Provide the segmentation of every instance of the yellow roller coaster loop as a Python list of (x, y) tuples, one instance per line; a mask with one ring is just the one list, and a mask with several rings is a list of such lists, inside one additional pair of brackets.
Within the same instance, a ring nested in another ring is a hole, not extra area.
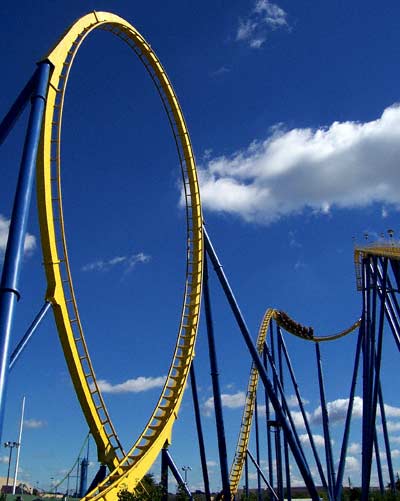
[[(242, 415), (241, 425), (233, 462), (230, 471), (230, 486), (232, 498), (237, 494), (240, 480), (242, 475), (248, 447), (255, 404), (256, 398), (259, 374), (253, 362), (251, 368), (244, 408)], [(273, 320), (288, 332), (293, 335), (308, 341), (320, 342), (336, 340), (349, 334), (355, 330), (360, 326), (360, 320), (357, 321), (348, 328), (336, 334), (316, 337), (312, 328), (303, 326), (292, 319), (284, 312), (274, 309), (268, 309), (265, 313), (259, 329), (257, 340), (257, 349), (259, 354), (262, 353), (264, 344), (271, 321)]]
[[(42, 246), (48, 286), (46, 299), (52, 304), (61, 343), (74, 386), (81, 406), (97, 446), (99, 460), (107, 464), (112, 473), (97, 487), (84, 498), (88, 500), (114, 500), (122, 487), (133, 490), (152, 465), (165, 443), (171, 441), (172, 426), (177, 418), (193, 355), (200, 309), (203, 263), (202, 213), (195, 162), (189, 135), (177, 97), (159, 60), (147, 42), (135, 28), (122, 18), (108, 12), (94, 12), (81, 18), (72, 25), (45, 58), (53, 67), (48, 93), (42, 132), (41, 146), (38, 157), (37, 187)], [(158, 402), (146, 426), (134, 445), (126, 454), (123, 450), (113, 426), (100, 392), (85, 341), (72, 281), (67, 249), (62, 202), (61, 177), (61, 133), (64, 99), (70, 68), (80, 46), (89, 33), (98, 28), (108, 30), (129, 45), (146, 68), (160, 96), (173, 132), (180, 160), (186, 201), (187, 227), (187, 254), (186, 277), (181, 318), (174, 352), (168, 375)]]

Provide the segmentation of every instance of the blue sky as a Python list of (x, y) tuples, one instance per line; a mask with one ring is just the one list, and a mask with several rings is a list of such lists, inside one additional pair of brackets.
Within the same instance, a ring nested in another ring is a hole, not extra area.
[[(279, 307), (323, 336), (349, 326), (361, 313), (361, 298), (355, 287), (352, 240), (363, 241), (365, 231), (374, 239), (391, 227), (398, 233), (400, 116), (398, 85), (399, 69), (398, 2), (330, 2), (290, 1), (153, 2), (43, 1), (35, 3), (24, 0), (17, 3), (1, 2), (2, 29), (0, 33), (3, 72), (0, 112), (3, 116), (41, 58), (73, 20), (94, 9), (112, 11), (127, 19), (146, 37), (162, 61), (181, 101), (198, 163), (207, 228), (222, 261), (254, 337), (266, 307)], [(82, 319), (98, 379), (103, 381), (104, 395), (125, 448), (139, 435), (158, 398), (160, 381), (167, 372), (177, 330), (185, 271), (184, 213), (180, 207), (179, 166), (168, 124), (157, 96), (143, 68), (125, 46), (105, 32), (90, 35), (77, 56), (67, 93), (63, 134), (63, 190), (69, 248)], [(73, 463), (87, 430), (66, 370), (53, 319), (50, 314), (11, 375), (3, 439), (16, 440), (21, 396), (27, 396), (21, 479), (46, 487)], [(214, 278), (212, 292), (229, 454), (232, 459), (251, 362)], [(15, 324), (14, 345), (42, 304), (45, 288), (34, 200), (29, 226), (30, 235), (21, 287), (23, 294)], [(354, 336), (323, 348), (328, 399), (339, 423), (334, 426), (335, 452), (340, 441), (342, 401), (347, 397), (354, 350)], [(0, 151), (0, 254), (4, 248), (25, 122), (21, 121)], [(196, 451), (187, 448), (188, 438), (195, 440), (190, 393), (185, 396), (171, 451), (178, 465), (190, 465), (189, 481), (194, 488), (200, 486), (200, 469)], [(200, 328), (196, 357), (210, 465), (218, 460), (212, 412), (208, 411), (211, 394), (204, 325)], [(309, 361), (314, 348), (293, 338), (287, 340), (318, 435), (316, 374)], [(400, 406), (393, 382), (397, 358), (389, 334), (385, 347), (383, 379), (387, 404), (391, 405), (392, 436), (400, 443)], [(348, 474), (358, 483), (359, 452), (355, 444), (349, 453)], [(220, 483), (215, 465), (211, 483), (216, 489)], [(352, 441), (356, 444), (360, 419), (356, 419)], [(7, 472), (3, 461), (0, 476)]]

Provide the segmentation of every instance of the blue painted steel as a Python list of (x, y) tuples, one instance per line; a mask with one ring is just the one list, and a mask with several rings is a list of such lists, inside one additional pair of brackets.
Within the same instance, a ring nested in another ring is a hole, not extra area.
[(9, 348), (15, 305), (20, 296), (18, 289), (27, 223), (34, 176), (37, 152), (40, 139), (41, 128), (50, 71), (50, 64), (41, 62), (39, 69), (37, 86), (32, 95), (31, 109), (21, 162), (18, 181), (9, 231), (8, 241), (4, 260), (2, 276), (0, 286), (0, 423), (0, 443), (3, 425), (7, 382), (9, 368)]
[(249, 478), (248, 465), (248, 461), (247, 452), (246, 450), (245, 465), (245, 492), (246, 500), (249, 496)]
[(380, 411), (381, 415), (382, 428), (385, 446), (386, 456), (387, 462), (391, 489), (394, 493), (396, 490), (396, 485), (393, 467), (393, 463), (392, 458), (390, 446), (389, 437), (386, 418), (386, 413), (381, 385), (379, 382), (379, 387), (378, 391)]
[(379, 485), (380, 489), (380, 492), (383, 496), (384, 492), (384, 486), (382, 470), (378, 440), (376, 431), (375, 429), (374, 437), (375, 457), (377, 468)]
[[(297, 427), (296, 427), (288, 405), (284, 391), (278, 378), (278, 373), (269, 350), (267, 343), (265, 343), (265, 348), (269, 361), (272, 371), (274, 379), (274, 388), (275, 394), (279, 395), (281, 402), (281, 407), (284, 415), (289, 421), (294, 438), (296, 441), (305, 464), (307, 464), (307, 460), (303, 451), (300, 439), (297, 432)], [(278, 463), (278, 459), (281, 463), (281, 458), (276, 458)], [(280, 424), (279, 418), (278, 420), (279, 424)], [(281, 449), (279, 446), (279, 452)], [(280, 436), (279, 441), (280, 443)]]
[(282, 407), (274, 391), (273, 386), (266, 372), (261, 359), (258, 354), (257, 349), (252, 339), (242, 314), (218, 258), (207, 233), (206, 229), (203, 227), (206, 251), (212, 262), (214, 268), (239, 327), (247, 347), (270, 399), (272, 405), (285, 433), (293, 455), (302, 477), (306, 485), (313, 500), (319, 501), (319, 495), (314, 483), (312, 476), (307, 464), (304, 460), (303, 454), (296, 441), (290, 428), (288, 421), (284, 415)]
[[(375, 337), (374, 332), (371, 332), (371, 342), (373, 341), (371, 348), (371, 360), (374, 372), (372, 372), (370, 386), (372, 395), (371, 396), (371, 406), (369, 430), (367, 453), (368, 453), (369, 463), (367, 473), (370, 478), (371, 470), (373, 447), (373, 440), (375, 432), (375, 427), (377, 410), (378, 394), (380, 383), (380, 376), (382, 355), (383, 339), (383, 333), (385, 313), (385, 309), (384, 305), (386, 300), (386, 281), (388, 265), (388, 260), (385, 258), (383, 266), (382, 294), (380, 306), (379, 320), (377, 341), (377, 346), (375, 351)], [(375, 281), (374, 296), (374, 302), (376, 299), (377, 281)], [(377, 264), (375, 260), (375, 267)], [(375, 321), (373, 326), (375, 328)]]
[[(369, 258), (364, 258), (363, 263), (363, 309), (364, 331), (363, 356), (363, 406), (362, 429), (362, 447), (367, 446), (368, 440), (369, 423), (370, 423), (369, 382), (368, 375), (369, 377), (370, 351), (370, 346), (369, 342), (370, 338), (371, 325), (370, 316), (371, 312), (370, 305), (370, 283), (369, 262)], [(367, 455), (366, 453), (362, 455), (362, 473), (361, 477), (362, 491), (361, 497), (362, 501), (367, 501), (369, 494), (369, 478), (367, 478), (368, 465), (367, 464)]]
[[(272, 448), (271, 431), (269, 426), (267, 425), (270, 420), (270, 411), (268, 393), (264, 388), (265, 400), (266, 419), (267, 441), (268, 464), (269, 476), (269, 481), (273, 489), (274, 486), (273, 465), (272, 458)], [(268, 364), (266, 350), (264, 345), (263, 350), (263, 361), (264, 367), (267, 373), (268, 368)], [(270, 333), (272, 328), (272, 323), (270, 323)]]
[[(255, 425), (255, 429), (256, 451), (256, 458), (257, 464), (260, 464), (260, 451), (259, 430), (258, 407), (258, 403), (257, 396), (256, 394), (255, 401), (254, 416), (255, 420), (254, 425)], [(257, 470), (257, 491), (258, 501), (262, 501), (261, 486), (261, 479), (260, 472), (261, 471)]]
[(279, 501), (278, 495), (276, 493), (263, 473), (259, 465), (249, 450), (247, 450), (247, 456), (249, 457), (256, 468), (261, 477), (267, 486), (268, 489), (272, 497), (277, 501)]
[[(288, 444), (284, 435), (283, 437), (283, 441), (285, 464), (286, 488), (286, 497), (287, 501), (291, 501), (291, 481), (290, 468), (289, 453)], [(279, 326), (277, 326), (277, 333), (278, 355), (279, 375), (280, 381), (283, 391), (285, 387), (284, 384), (284, 373), (283, 369), (282, 348), (282, 334), (281, 330)]]
[(211, 495), (209, 483), (208, 471), (206, 457), (204, 438), (201, 420), (200, 408), (199, 403), (196, 380), (194, 365), (194, 362), (192, 361), (190, 372), (190, 377), (194, 410), (195, 414), (195, 418), (198, 437), (200, 457), (201, 461), (206, 501), (211, 501)]
[(166, 445), (162, 450), (161, 457), (161, 484), (163, 492), (162, 493), (162, 501), (168, 501), (168, 461), (165, 453), (167, 449)]
[(230, 499), (230, 489), (226, 442), (222, 407), (222, 403), (219, 382), (219, 376), (213, 324), (210, 295), (208, 283), (208, 268), (207, 257), (206, 255), (204, 261), (203, 284), (203, 292), (207, 331), (210, 364), (213, 393), (215, 415), (220, 465), (222, 486), (223, 494), (225, 499)]
[(21, 354), (24, 350), (32, 336), (50, 308), (52, 303), (45, 302), (43, 306), (37, 315), (25, 334), (14, 350), (10, 357), (9, 371), (11, 370)]
[(4, 143), (9, 133), (12, 129), (20, 116), (23, 112), (28, 102), (37, 83), (39, 71), (38, 67), (28, 82), (22, 90), (8, 112), (5, 116), (0, 124), (0, 146)]
[[(102, 464), (101, 464), (98, 471), (97, 472), (89, 487), (88, 492), (89, 492), (96, 488), (98, 484), (99, 484), (106, 478), (107, 474), (107, 469), (106, 465)], [(69, 481), (69, 476), (68, 479)]]
[(171, 456), (166, 448), (164, 448), (163, 451), (165, 458), (169, 468), (174, 476), (176, 481), (184, 490), (189, 497), (191, 501), (193, 500), (192, 494), (187, 485), (183, 479)]
[(328, 490), (328, 486), (322, 466), (314, 440), (310, 425), (304, 405), (303, 400), (300, 394), (299, 386), (297, 383), (296, 377), (286, 346), (285, 341), (281, 335), (281, 340), (283, 351), (286, 361), (287, 366), (289, 370), (290, 378), (292, 382), (301, 413), (313, 453), (314, 457), (318, 470), (319, 475), (321, 479), (322, 484), (325, 490)]
[(360, 326), (355, 356), (355, 360), (352, 378), (349, 400), (349, 403), (346, 416), (344, 432), (338, 469), (335, 490), (335, 500), (341, 500), (342, 492), (343, 480), (347, 449), (350, 432), (350, 428), (353, 406), (356, 386), (358, 373), (361, 350), (363, 344), (364, 330), (364, 322), (362, 321)]
[(319, 343), (315, 342), (317, 364), (320, 395), (320, 399), (322, 415), (323, 429), (325, 446), (325, 450), (327, 466), (328, 487), (329, 495), (329, 499), (334, 500), (335, 478), (334, 463), (333, 458), (332, 445), (329, 428), (329, 417), (326, 402), (321, 357)]
[(282, 335), (280, 339), (282, 344), (283, 352), (292, 382), (300, 409), (305, 425), (307, 433), (316, 463), (317, 467), (323, 487), (327, 492), (328, 488), (325, 476), (319, 456), (315, 444), (313, 436), (308, 419), (307, 414), (305, 410), (303, 401), (300, 394), (299, 388), (294, 371), (286, 346), (285, 342)]
[[(265, 343), (267, 350), (267, 354), (270, 358), (270, 363), (273, 375), (273, 386), (276, 395), (279, 395), (278, 390), (278, 385), (280, 390), (280, 395), (281, 405), (283, 405), (283, 413), (291, 419), (291, 415), (286, 412), (288, 408), (285, 407), (286, 401), (283, 389), (280, 383), (278, 373), (276, 368), (275, 347), (275, 335), (273, 326), (271, 330), (270, 343), (271, 349), (269, 353), (267, 340)], [(278, 419), (274, 434), (275, 442), (276, 470), (277, 474), (277, 492), (280, 501), (283, 501), (284, 492), (283, 491), (282, 453), (281, 440), (281, 433), (279, 420)], [(297, 433), (293, 422), (291, 422), (292, 430), (296, 439), (297, 439)], [(301, 451), (302, 449), (299, 439), (297, 440), (298, 445)], [(276, 336), (277, 334), (278, 326), (276, 326)]]
[(87, 459), (85, 457), (81, 462), (80, 475), (79, 492), (79, 496), (80, 498), (84, 497), (84, 496), (87, 491), (87, 482), (88, 464), (89, 464)]

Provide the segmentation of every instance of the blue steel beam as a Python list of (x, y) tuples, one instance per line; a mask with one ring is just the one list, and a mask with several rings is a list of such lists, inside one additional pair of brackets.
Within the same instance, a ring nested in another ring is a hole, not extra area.
[(249, 457), (256, 468), (261, 477), (264, 481), (273, 499), (277, 501), (279, 501), (279, 499), (276, 493), (263, 473), (259, 465), (248, 449), (247, 451), (247, 456)]
[(4, 117), (0, 124), (0, 147), (4, 142), (20, 116), (23, 112), (26, 107), (33, 92), (37, 83), (39, 72), (39, 68), (37, 68), (32, 76), (20, 93), (8, 112)]
[[(276, 326), (275, 333), (274, 332), (273, 326), (271, 330), (270, 343), (270, 350), (269, 352), (267, 340), (265, 342), (266, 348), (270, 363), (273, 375), (273, 386), (275, 394), (279, 396), (278, 388), (279, 386), (280, 394), (280, 402), (283, 407), (283, 411), (285, 415), (291, 417), (290, 413), (286, 412), (288, 407), (285, 408), (286, 400), (284, 394), (283, 388), (280, 384), (278, 372), (276, 368), (275, 345), (275, 337), (277, 337), (278, 326)], [(283, 491), (282, 453), (281, 440), (281, 433), (279, 423), (277, 427), (276, 425), (274, 434), (275, 442), (276, 469), (277, 475), (277, 491), (279, 500), (283, 501), (284, 492)], [(294, 423), (291, 421), (291, 425), (300, 450), (302, 450), (300, 440), (297, 440), (297, 435)]]
[(335, 497), (337, 501), (341, 500), (345, 464), (349, 437), (350, 433), (350, 428), (355, 392), (357, 380), (361, 350), (364, 334), (364, 322), (362, 321), (360, 326), (356, 349), (354, 366), (350, 391), (349, 402), (346, 417), (340, 457), (336, 480)]
[(322, 466), (315, 443), (308, 419), (300, 393), (299, 388), (294, 371), (286, 346), (285, 342), (281, 334), (281, 341), (284, 355), (294, 389), (306, 429), (307, 433), (313, 453), (314, 457), (323, 487), (327, 492), (328, 487), (324, 472)]
[(205, 254), (203, 276), (203, 289), (204, 305), (206, 320), (209, 354), (211, 373), (215, 415), (217, 431), (217, 436), (223, 495), (225, 499), (230, 499), (230, 489), (226, 442), (223, 416), (221, 395), (219, 383), (219, 376), (213, 323), (211, 305), (210, 293), (208, 283), (208, 268), (207, 257)]
[(11, 355), (10, 359), (9, 370), (11, 370), (18, 359), (26, 347), (29, 341), (50, 308), (52, 303), (46, 301), (23, 337), (16, 347)]
[(320, 347), (317, 341), (315, 345), (317, 364), (321, 407), (324, 437), (328, 482), (329, 498), (333, 501), (334, 497), (335, 481), (334, 461), (333, 458), (332, 445), (329, 428), (329, 418), (326, 401), (325, 394)]
[[(285, 436), (283, 442), (284, 451), (285, 465), (286, 487), (286, 497), (287, 501), (291, 501), (291, 483), (290, 472), (289, 451), (288, 444)], [(282, 333), (280, 328), (278, 324), (277, 329), (277, 334), (278, 356), (279, 376), (281, 385), (283, 390), (285, 389), (284, 382), (283, 360), (282, 355)]]
[(293, 455), (301, 475), (306, 485), (313, 500), (319, 501), (319, 495), (314, 483), (311, 473), (300, 449), (294, 437), (277, 396), (274, 391), (273, 386), (266, 372), (256, 347), (252, 339), (248, 328), (221, 265), (206, 230), (203, 226), (203, 230), (205, 241), (205, 246), (207, 253), (211, 260), (215, 271), (220, 282), (232, 311), (251, 356), (270, 399), (272, 405), (284, 431)]
[[(255, 401), (254, 416), (255, 420), (254, 424), (255, 426), (255, 430), (256, 450), (256, 458), (257, 464), (260, 464), (260, 451), (259, 430), (258, 407), (257, 395), (256, 394)], [(261, 486), (261, 479), (260, 472), (261, 471), (257, 470), (257, 491), (258, 501), (262, 501)]]
[(206, 501), (211, 501), (211, 495), (209, 483), (208, 471), (206, 457), (204, 438), (201, 420), (200, 409), (197, 388), (195, 371), (194, 366), (194, 362), (192, 361), (190, 372), (190, 377), (195, 417), (199, 446), (200, 456), (202, 468), (203, 477)]
[[(268, 425), (270, 418), (270, 411), (268, 393), (264, 388), (265, 400), (266, 419), (267, 441), (268, 464), (269, 476), (269, 481), (273, 489), (274, 485), (273, 467), (272, 456), (271, 431)], [(266, 372), (268, 368), (266, 349), (264, 345), (263, 350), (263, 362)], [(272, 329), (272, 323), (270, 323), (270, 333)]]
[(167, 463), (169, 468), (174, 476), (178, 484), (183, 488), (185, 492), (189, 497), (191, 501), (193, 500), (192, 494), (187, 485), (183, 479), (171, 456), (166, 448), (163, 449), (163, 454), (165, 455), (165, 459)]
[(37, 86), (32, 94), (31, 103), (31, 108), (25, 140), (10, 225), (7, 246), (3, 264), (3, 270), (0, 285), (0, 443), (2, 433), (9, 366), (9, 347), (15, 307), (16, 303), (20, 298), (19, 285), (19, 278), (21, 270), (27, 224), (35, 170), (36, 160), (41, 131), (42, 121), (47, 93), (48, 82), (50, 73), (50, 64), (45, 62), (39, 65)]

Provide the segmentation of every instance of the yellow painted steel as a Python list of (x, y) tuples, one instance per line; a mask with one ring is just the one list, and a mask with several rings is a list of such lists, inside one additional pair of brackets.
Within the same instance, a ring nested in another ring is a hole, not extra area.
[[(230, 485), (232, 500), (237, 493), (243, 470), (249, 441), (252, 422), (255, 404), (259, 375), (257, 369), (253, 363), (251, 368), (239, 435), (235, 451), (235, 455), (230, 472)], [(264, 344), (271, 321), (273, 320), (291, 334), (308, 341), (320, 342), (336, 340), (349, 334), (359, 327), (360, 320), (357, 321), (348, 328), (334, 335), (314, 337), (312, 329), (312, 336), (308, 334), (304, 336), (304, 332), (310, 332), (310, 328), (305, 328), (288, 317), (288, 315), (276, 309), (268, 309), (265, 313), (259, 329), (257, 340), (257, 349), (259, 354), (262, 354)], [(283, 314), (289, 321), (282, 322)]]
[[(171, 441), (172, 427), (177, 418), (194, 351), (200, 308), (203, 266), (203, 242), (201, 205), (195, 161), (189, 135), (177, 97), (159, 60), (147, 42), (133, 26), (118, 16), (105, 12), (93, 12), (81, 18), (72, 25), (46, 57), (53, 67), (48, 93), (38, 161), (37, 182), (39, 215), (44, 263), (48, 285), (46, 299), (51, 301), (64, 354), (79, 401), (97, 446), (99, 460), (109, 466), (111, 473), (96, 489), (85, 496), (84, 500), (116, 500), (118, 491), (123, 487), (133, 491), (154, 462), (165, 443)], [(79, 47), (88, 34), (96, 28), (106, 29), (120, 38), (131, 47), (144, 65), (155, 85), (161, 98), (173, 132), (179, 156), (183, 176), (187, 219), (187, 256), (186, 277), (182, 311), (175, 349), (167, 378), (158, 402), (144, 430), (128, 453), (124, 452), (114, 429), (98, 387), (84, 337), (73, 286), (68, 257), (63, 215), (61, 185), (61, 133), (64, 98), (70, 69)]]
[(382, 242), (376, 242), (378, 243), (373, 243), (367, 246), (355, 248), (354, 253), (354, 259), (356, 275), (356, 280), (357, 290), (362, 291), (362, 260), (368, 256), (373, 256), (386, 257), (391, 259), (400, 260), (400, 248), (398, 244), (385, 244)]
[[(237, 494), (240, 480), (242, 474), (248, 446), (255, 403), (259, 376), (258, 370), (252, 362), (248, 385), (245, 404), (242, 416), (241, 426), (234, 457), (230, 472), (230, 487), (232, 498)], [(257, 350), (261, 356), (269, 325), (274, 316), (275, 310), (268, 309), (263, 318), (259, 331), (257, 339)]]

